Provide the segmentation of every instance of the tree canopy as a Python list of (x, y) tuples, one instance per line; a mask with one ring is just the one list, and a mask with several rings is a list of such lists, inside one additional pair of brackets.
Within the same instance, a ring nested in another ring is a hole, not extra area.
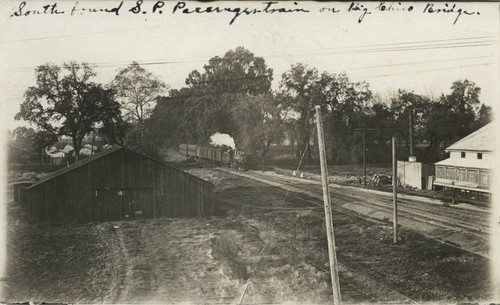
[[(17, 129), (15, 133), (19, 143), (39, 151), (64, 136), (70, 137), (77, 156), (85, 137), (94, 132), (106, 143), (123, 145), (156, 157), (168, 147), (174, 147), (183, 142), (207, 145), (214, 132), (232, 135), (238, 148), (255, 156), (264, 164), (272, 145), (290, 143), (297, 158), (307, 151), (309, 162), (314, 158), (310, 148), (315, 146), (315, 105), (320, 105), (324, 116), (327, 153), (331, 163), (359, 163), (363, 154), (362, 130), (366, 130), (365, 147), (368, 162), (388, 162), (390, 155), (390, 139), (394, 134), (407, 149), (400, 149), (398, 157), (403, 158), (413, 152), (421, 161), (433, 162), (445, 157), (446, 147), (493, 120), (492, 108), (480, 102), (481, 89), (470, 80), (457, 80), (451, 86), (451, 92), (435, 98), (404, 90), (398, 90), (388, 97), (373, 94), (368, 83), (352, 81), (345, 73), (322, 72), (303, 63), (295, 63), (282, 74), (277, 91), (270, 90), (274, 72), (263, 59), (243, 47), (237, 47), (220, 56), (214, 56), (199, 70), (194, 70), (186, 76), (186, 86), (172, 90), (158, 77), (135, 62), (119, 71), (107, 88), (93, 81), (96, 74), (91, 66), (85, 63), (68, 62), (61, 65), (45, 64), (35, 68), (36, 84), (26, 90), (20, 109), (15, 118), (26, 120), (37, 129)], [(424, 144), (414, 151), (412, 144)]]
[[(233, 109), (241, 96), (255, 96), (269, 93), (272, 79), (272, 69), (268, 68), (263, 58), (256, 56), (248, 50), (242, 47), (238, 47), (225, 53), (223, 57), (215, 56), (210, 59), (201, 72), (194, 70), (186, 78), (186, 86), (178, 90), (171, 90), (169, 100), (173, 106), (168, 109), (177, 113), (179, 118), (178, 137), (186, 141), (202, 144), (207, 144), (211, 135), (217, 132), (231, 134), (234, 138), (239, 127), (239, 122), (235, 118)], [(162, 112), (168, 117), (163, 106)], [(160, 116), (155, 116), (154, 120), (159, 120)]]
[(19, 113), (14, 117), (18, 120), (22, 119), (33, 124), (45, 133), (50, 133), (56, 136), (71, 136), (76, 157), (78, 156), (84, 137), (106, 119), (113, 117), (117, 113), (109, 113), (116, 105), (113, 91), (104, 89), (102, 85), (92, 82), (91, 79), (96, 75), (91, 66), (85, 63), (68, 62), (60, 66), (49, 64), (40, 65), (35, 69), (36, 85), (28, 88), (24, 95), (26, 100), (21, 104)]

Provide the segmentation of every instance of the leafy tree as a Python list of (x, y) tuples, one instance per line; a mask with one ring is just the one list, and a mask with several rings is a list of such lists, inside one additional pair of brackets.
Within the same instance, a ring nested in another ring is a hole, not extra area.
[(333, 163), (357, 162), (362, 156), (362, 140), (361, 133), (357, 132), (356, 128), (368, 127), (369, 106), (372, 96), (368, 83), (364, 82), (351, 82), (345, 73), (337, 74), (331, 74), (324, 72), (321, 76), (319, 83), (321, 92), (325, 105), (329, 112), (325, 126), (327, 137), (330, 141), (330, 154)]
[(164, 93), (167, 87), (159, 78), (139, 65), (136, 61), (129, 66), (120, 70), (109, 86), (114, 89), (121, 103), (122, 108), (125, 112), (125, 117), (128, 121), (138, 125), (138, 129), (140, 134), (140, 143), (144, 145), (144, 137), (145, 121), (151, 114), (156, 104), (156, 99)]
[(151, 116), (145, 121), (146, 130), (145, 137), (147, 141), (146, 146), (147, 153), (152, 155), (159, 156), (163, 147), (177, 147), (182, 141), (182, 129), (190, 124), (180, 125), (183, 123), (181, 119), (182, 115), (182, 109), (178, 106), (180, 106), (179, 100), (171, 96), (176, 94), (174, 90), (169, 97), (159, 97), (157, 104)]
[(476, 128), (478, 129), (484, 126), (492, 121), (494, 117), (493, 111), (491, 106), (487, 106), (483, 104), (482, 104), (478, 112), (478, 114), (476, 122)]
[(235, 141), (239, 144), (241, 149), (254, 155), (259, 156), (263, 169), (267, 154), (271, 145), (276, 143), (284, 137), (284, 123), (283, 121), (286, 116), (285, 110), (282, 107), (282, 101), (279, 96), (272, 94), (266, 94), (255, 96), (241, 95), (236, 104), (232, 109), (232, 115), (239, 123), (238, 129), (235, 135)]
[(345, 73), (335, 74), (324, 72), (320, 75), (316, 69), (299, 63), (292, 66), (290, 70), (283, 74), (280, 88), (289, 98), (285, 105), (298, 115), (294, 126), (299, 138), (299, 148), (302, 152), (307, 146), (309, 153), (309, 162), (311, 158), (311, 153), (308, 144), (311, 140), (311, 133), (314, 128), (314, 105), (320, 105), (325, 115), (325, 131), (330, 143), (329, 152), (333, 162), (355, 161), (361, 155), (359, 143), (354, 128), (363, 126), (366, 107), (371, 98), (371, 92), (367, 83), (363, 82), (351, 82)]
[(56, 137), (65, 135), (71, 137), (77, 160), (84, 137), (106, 118), (114, 115), (107, 112), (115, 101), (113, 91), (104, 89), (101, 85), (91, 82), (91, 78), (96, 75), (92, 68), (86, 63), (79, 64), (75, 62), (68, 62), (61, 66), (46, 64), (39, 66), (35, 69), (36, 79), (36, 86), (29, 87), (25, 93), (25, 100), (21, 105), (20, 110), (15, 119), (23, 119), (37, 126), (44, 136), (49, 133)]
[(366, 162), (383, 162), (390, 163), (391, 159), (391, 140), (395, 126), (395, 123), (393, 119), (393, 114), (389, 107), (384, 102), (376, 102), (367, 111), (366, 126), (375, 130), (371, 131), (366, 131)]
[(217, 56), (210, 59), (207, 65), (204, 66), (204, 72), (201, 73), (196, 70), (191, 72), (186, 80), (186, 84), (200, 93), (206, 94), (239, 93), (245, 93), (251, 95), (255, 95), (267, 93), (270, 90), (272, 78), (272, 69), (268, 68), (263, 57), (257, 57), (251, 52), (243, 47), (237, 47), (236, 49), (227, 51), (222, 58)]
[[(395, 124), (395, 128), (392, 132), (392, 134), (405, 141), (408, 157), (412, 150), (416, 156), (415, 145), (418, 142), (422, 142), (425, 138), (425, 129), (426, 125), (424, 119), (428, 112), (431, 104), (430, 99), (424, 96), (418, 95), (412, 92), (408, 92), (403, 90), (399, 90), (396, 96), (392, 98), (390, 108), (393, 114)], [(411, 147), (410, 132), (410, 125), (413, 133), (413, 143), (414, 147)]]
[(33, 147), (36, 155), (40, 156), (41, 161), (45, 153), (45, 149), (54, 145), (58, 141), (58, 137), (53, 133), (45, 130), (40, 130), (34, 135), (33, 142)]
[[(430, 141), (430, 145), (427, 152), (430, 159), (437, 160), (445, 158), (445, 150), (448, 146), (471, 133), (477, 128), (476, 118), (480, 108), (480, 104), (479, 97), (481, 89), (472, 82), (467, 80), (461, 80), (453, 83), (451, 88), (452, 92), (448, 95), (443, 95), (436, 101), (430, 105), (430, 108), (425, 118), (426, 136)], [(487, 110), (483, 108), (483, 115)]]
[(318, 84), (319, 82), (319, 75), (316, 68), (311, 68), (302, 63), (298, 63), (291, 66), (290, 70), (283, 73), (280, 85), (281, 93), (287, 97), (284, 107), (290, 111), (296, 113), (297, 117), (294, 121), (293, 126), (297, 134), (299, 153), (308, 149), (309, 155), (309, 161), (311, 161), (311, 152), (309, 144), (314, 124), (314, 106), (317, 104), (323, 104), (319, 92)]
[(33, 148), (33, 142), (36, 132), (33, 128), (30, 128), (22, 126), (18, 127), (12, 131), (13, 143), (15, 146), (26, 150), (32, 150)]
[(272, 79), (272, 69), (268, 68), (263, 58), (255, 56), (252, 52), (242, 47), (238, 47), (234, 50), (230, 50), (222, 57), (216, 56), (210, 59), (201, 72), (195, 70), (190, 73), (186, 80), (187, 87), (171, 91), (170, 96), (175, 103), (179, 119), (178, 131), (184, 141), (189, 141), (193, 143), (208, 143), (210, 137), (214, 132), (226, 133), (234, 136), (239, 126), (239, 122), (233, 117), (232, 109), (242, 95), (254, 96), (269, 93)]
[(104, 116), (101, 123), (96, 126), (96, 131), (101, 137), (105, 139), (106, 143), (111, 144), (117, 144), (124, 147), (127, 133), (132, 127), (131, 123), (124, 120), (121, 114), (121, 108), (119, 102), (112, 103), (106, 104), (107, 108), (105, 111), (108, 115)]

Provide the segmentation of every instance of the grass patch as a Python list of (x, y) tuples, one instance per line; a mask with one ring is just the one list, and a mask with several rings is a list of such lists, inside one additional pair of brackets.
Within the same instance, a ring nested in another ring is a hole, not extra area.
[(244, 280), (248, 279), (247, 269), (245, 264), (239, 259), (239, 254), (241, 250), (240, 246), (237, 244), (235, 235), (229, 232), (225, 232), (211, 239), (212, 256), (222, 264), (223, 269), (224, 273), (240, 280)]
[[(488, 300), (491, 296), (491, 284), (489, 278), (489, 261), (485, 258), (438, 242), (413, 231), (400, 229), (400, 243), (392, 245), (392, 228), (391, 224), (376, 224), (358, 217), (354, 214), (347, 214), (336, 212), (333, 217), (338, 260), (342, 264), (373, 281), (417, 301), (437, 301), (460, 302)], [(322, 209), (303, 211), (284, 210), (280, 211), (265, 211), (249, 208), (256, 211), (241, 216), (261, 223), (259, 236), (268, 245), (265, 255), (280, 255), (286, 257), (285, 266), (298, 266), (311, 262), (315, 265), (328, 269), (328, 250)], [(218, 195), (236, 202), (254, 202), (254, 206), (262, 206), (263, 200), (281, 202), (284, 196), (278, 189), (241, 178), (240, 185), (244, 186), (241, 190), (235, 180), (232, 187), (221, 190)], [(307, 195), (296, 196), (290, 193), (287, 199), (286, 208), (302, 207), (299, 198)], [(341, 285), (350, 286), (353, 281), (341, 275)], [(326, 281), (327, 287), (329, 282), (327, 277)]]

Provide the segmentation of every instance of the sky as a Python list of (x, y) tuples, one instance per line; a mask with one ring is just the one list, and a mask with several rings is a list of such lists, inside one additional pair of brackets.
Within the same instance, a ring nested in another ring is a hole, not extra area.
[[(499, 8), (497, 3), (456, 3), (452, 13), (436, 12), (439, 8), (451, 9), (454, 3), (432, 3), (432, 10), (426, 9), (427, 3), (397, 2), (383, 2), (385, 10), (379, 10), (381, 2), (363, 2), (349, 11), (350, 2), (277, 2), (268, 7), (307, 10), (308, 12), (242, 14), (230, 25), (234, 12), (185, 14), (183, 9), (203, 11), (206, 7), (263, 9), (268, 5), (263, 2), (165, 2), (162, 8), (151, 13), (156, 1), (144, 1), (138, 14), (128, 11), (137, 5), (135, 1), (125, 1), (117, 12), (89, 12), (89, 9), (112, 9), (119, 5), (120, 1), (51, 1), (30, 1), (23, 6), (22, 1), (3, 1), (0, 5), (0, 118), (4, 126), (12, 129), (24, 123), (13, 121), (26, 89), (35, 84), (34, 71), (36, 66), (48, 62), (59, 64), (71, 60), (93, 63), (98, 74), (94, 82), (109, 83), (119, 70), (135, 60), (157, 75), (172, 88), (181, 88), (189, 71), (202, 69), (211, 57), (224, 55), (228, 50), (243, 46), (264, 59), (274, 73), (273, 88), (277, 89), (282, 75), (293, 63), (302, 62), (323, 71), (335, 73), (346, 72), (353, 81), (368, 81), (373, 92), (384, 96), (398, 89), (405, 89), (416, 93), (436, 96), (449, 92), (453, 81), (467, 78), (482, 88), (481, 101), (495, 107), (498, 95), (498, 46)], [(44, 5), (51, 5), (45, 14), (35, 14), (34, 10), (42, 12)], [(54, 4), (61, 14), (50, 14)], [(458, 16), (459, 9), (468, 11)], [(365, 8), (367, 12), (359, 23)], [(183, 5), (182, 9), (172, 10)]]

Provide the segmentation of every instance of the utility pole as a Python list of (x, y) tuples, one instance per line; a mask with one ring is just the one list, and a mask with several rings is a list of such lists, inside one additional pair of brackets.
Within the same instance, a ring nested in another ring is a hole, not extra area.
[(363, 178), (364, 176), (363, 183), (364, 187), (366, 187), (366, 151), (365, 136), (365, 132), (368, 131), (375, 131), (375, 129), (371, 128), (357, 128), (359, 129), (355, 129), (355, 131), (361, 131), (363, 132), (362, 137), (362, 141), (363, 159)]
[(414, 156), (414, 135), (413, 112), (413, 108), (411, 105), (409, 108), (409, 129), (410, 147), (410, 156)]
[(92, 140), (91, 155), (95, 154), (94, 153), (94, 149), (95, 137), (95, 129), (93, 129), (92, 132)]
[(392, 163), (393, 169), (392, 173), (393, 193), (393, 243), (396, 244), (398, 240), (397, 222), (397, 170), (396, 149), (396, 137), (392, 135)]
[(329, 190), (326, 156), (326, 151), (324, 139), (322, 119), (320, 106), (315, 106), (316, 114), (318, 138), (318, 144), (319, 148), (322, 182), (323, 196), (325, 212), (325, 217), (328, 241), (329, 257), (333, 295), (333, 305), (341, 305), (341, 293), (339, 281), (338, 270), (335, 246), (334, 233), (331, 208), (331, 200)]
[(189, 154), (188, 156), (189, 150), (188, 148), (189, 144), (189, 140), (185, 141), (187, 142), (186, 145), (186, 173), (190, 172), (189, 171)]
[(362, 142), (363, 142), (362, 146), (363, 152), (363, 174), (364, 178), (363, 179), (363, 184), (365, 188), (366, 186), (366, 154), (365, 137), (365, 130), (363, 130)]

